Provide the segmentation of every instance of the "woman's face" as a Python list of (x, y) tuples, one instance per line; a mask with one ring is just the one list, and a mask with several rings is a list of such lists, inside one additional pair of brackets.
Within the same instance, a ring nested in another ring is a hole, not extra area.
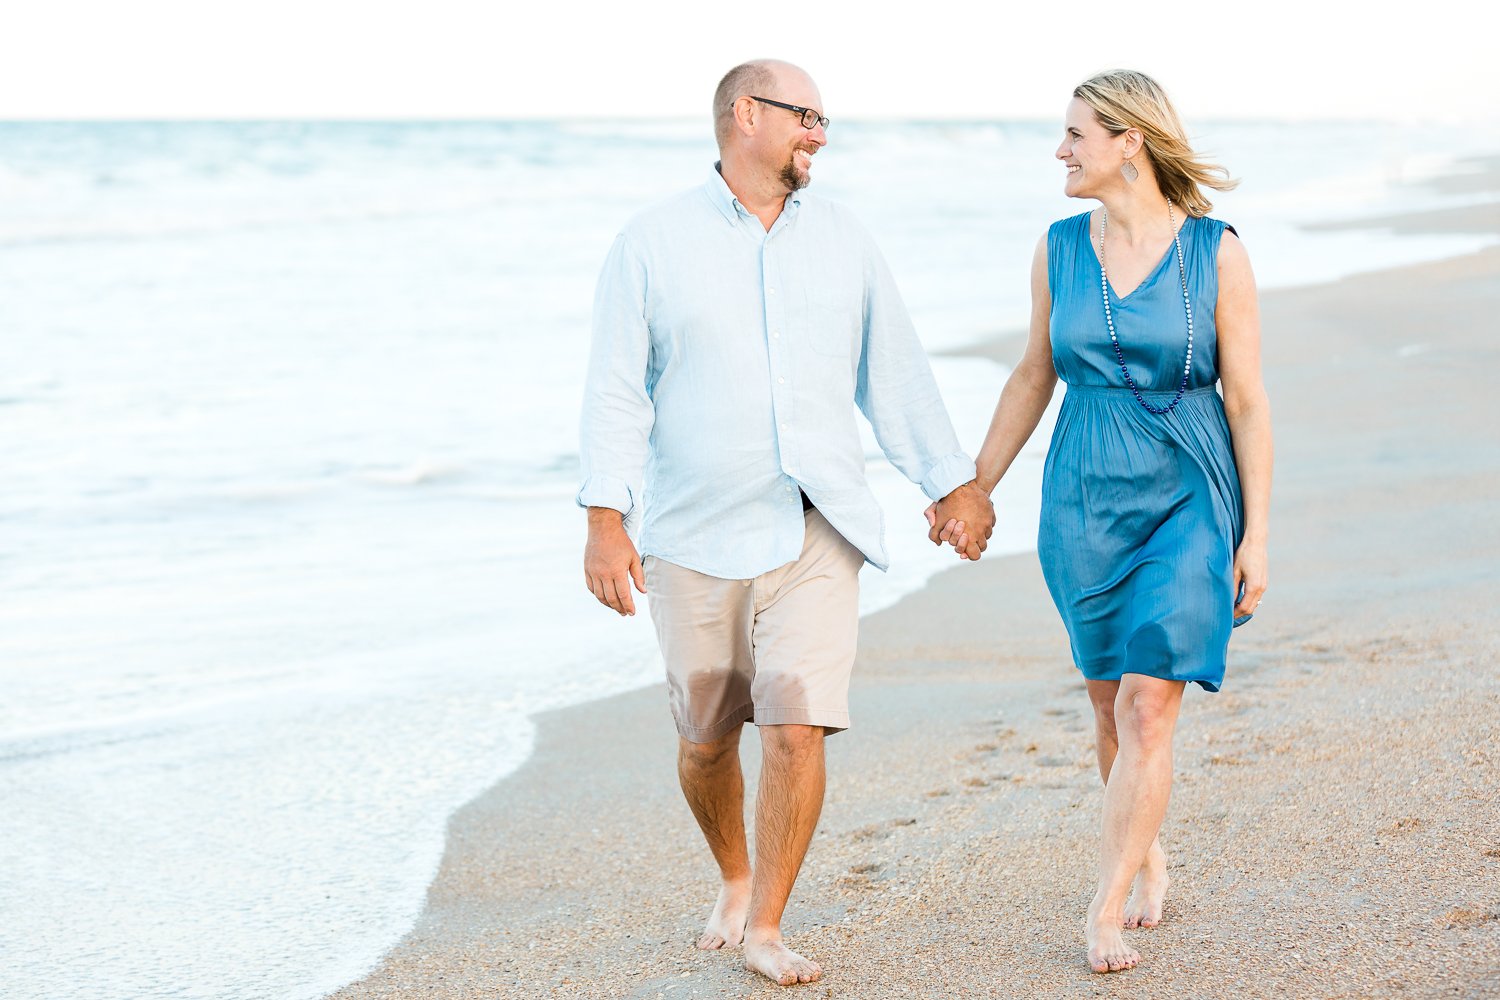
[(1123, 183), (1120, 167), (1123, 163), (1127, 134), (1113, 135), (1097, 120), (1092, 109), (1081, 99), (1073, 98), (1065, 115), (1064, 137), (1054, 155), (1068, 167), (1064, 191), (1068, 197), (1085, 198), (1096, 197), (1100, 191), (1117, 182)]

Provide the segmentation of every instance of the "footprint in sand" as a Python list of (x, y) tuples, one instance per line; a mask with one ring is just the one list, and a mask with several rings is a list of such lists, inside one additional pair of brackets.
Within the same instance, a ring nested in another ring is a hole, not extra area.
[(874, 888), (874, 876), (880, 871), (881, 867), (878, 863), (869, 862), (851, 867), (848, 872), (838, 879), (838, 884), (851, 889), (869, 889)]
[[(916, 825), (918, 821), (916, 817), (897, 817), (882, 823), (872, 823), (851, 831), (847, 834), (852, 840), (861, 841), (883, 839), (891, 835), (893, 829)], [(947, 794), (945, 791), (939, 794)], [(939, 793), (928, 793), (930, 795)]]
[(1458, 929), (1475, 927), (1493, 921), (1500, 920), (1500, 909), (1480, 907), (1454, 907), (1441, 919), (1445, 929)]

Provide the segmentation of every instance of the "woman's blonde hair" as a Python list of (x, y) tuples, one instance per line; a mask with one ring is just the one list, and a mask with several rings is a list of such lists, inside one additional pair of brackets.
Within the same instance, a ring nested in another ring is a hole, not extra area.
[(1131, 128), (1139, 129), (1143, 137), (1145, 149), (1162, 192), (1193, 216), (1206, 216), (1213, 206), (1200, 188), (1206, 187), (1221, 191), (1232, 190), (1238, 183), (1223, 166), (1203, 160), (1192, 148), (1184, 126), (1165, 92), (1154, 79), (1139, 71), (1115, 69), (1099, 73), (1080, 84), (1072, 95), (1085, 102), (1093, 111), (1098, 121), (1113, 135), (1119, 135)]

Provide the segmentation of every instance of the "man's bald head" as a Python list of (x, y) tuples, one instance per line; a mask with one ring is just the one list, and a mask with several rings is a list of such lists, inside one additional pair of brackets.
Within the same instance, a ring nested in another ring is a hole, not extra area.
[(719, 82), (714, 95), (713, 117), (717, 144), (722, 149), (728, 140), (734, 121), (734, 102), (741, 96), (768, 96), (774, 98), (781, 89), (780, 85), (786, 77), (794, 75), (810, 82), (810, 76), (796, 65), (777, 60), (763, 59), (746, 62), (733, 68)]

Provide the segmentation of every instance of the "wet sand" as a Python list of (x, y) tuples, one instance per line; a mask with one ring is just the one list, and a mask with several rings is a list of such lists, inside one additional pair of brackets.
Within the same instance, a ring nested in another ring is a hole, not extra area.
[[(1162, 836), (1174, 881), (1160, 928), (1126, 933), (1144, 960), (1134, 971), (1099, 977), (1085, 966), (1082, 913), (1092, 893), (1101, 792), (1093, 758), (1091, 712), (1033, 554), (960, 564), (896, 606), (864, 620), (852, 695), (853, 729), (830, 740), (828, 800), (784, 927), (791, 945), (824, 965), (825, 978), (795, 993), (823, 997), (1500, 997), (1500, 369), (1500, 246), (1463, 258), (1264, 295), (1265, 366), (1278, 442), (1269, 593), (1255, 621), (1235, 633), (1224, 692), (1188, 691), (1177, 742), (1177, 784)], [(663, 685), (541, 716), (535, 756), (452, 819), (446, 855), (418, 925), (368, 977), (337, 997), (774, 997), (784, 990), (744, 971), (738, 951), (700, 952), (693, 947), (717, 889), (711, 862), (675, 783), (673, 732)], [(1014, 334), (975, 350), (1011, 363), (1021, 343)], [(1393, 224), (1444, 231), (1455, 222), (1431, 214)], [(754, 782), (759, 741), (746, 734), (747, 780)], [(959, 428), (971, 448), (984, 429)]]

